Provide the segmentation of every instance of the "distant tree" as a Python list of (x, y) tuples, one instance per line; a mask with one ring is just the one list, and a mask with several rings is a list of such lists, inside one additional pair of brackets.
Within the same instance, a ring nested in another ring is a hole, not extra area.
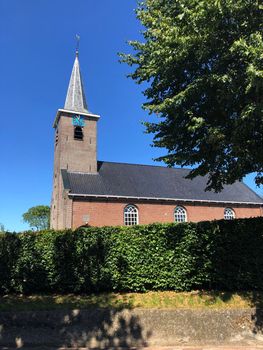
[(147, 100), (143, 108), (159, 116), (159, 122), (146, 122), (147, 132), (154, 134), (153, 146), (166, 148), (168, 152), (159, 158), (169, 165), (196, 166), (190, 173), (190, 178), (200, 175), (210, 174), (207, 189), (221, 190), (224, 184), (230, 184), (237, 180), (241, 180), (247, 173), (256, 172), (255, 182), (259, 185), (263, 183), (263, 15), (263, 2), (258, 0), (146, 0), (138, 3), (137, 16), (144, 27), (142, 42), (137, 41), (129, 42), (135, 50), (134, 54), (123, 55), (121, 60), (136, 68), (130, 76), (138, 83), (149, 83), (144, 93)]
[(29, 224), (30, 227), (37, 230), (42, 230), (47, 229), (49, 228), (50, 218), (50, 207), (48, 206), (41, 205), (30, 208), (26, 213), (25, 213), (21, 216), (23, 216), (23, 221)]
[(5, 227), (1, 222), (0, 224), (0, 233), (5, 233), (6, 231)]

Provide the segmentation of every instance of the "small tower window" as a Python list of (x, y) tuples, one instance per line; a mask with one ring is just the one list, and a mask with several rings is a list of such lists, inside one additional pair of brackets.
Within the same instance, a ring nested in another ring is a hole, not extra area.
[(233, 209), (231, 208), (225, 208), (224, 211), (224, 219), (227, 220), (231, 220), (235, 219), (235, 213)]
[(175, 209), (174, 214), (174, 218), (175, 222), (186, 222), (187, 220), (187, 213), (184, 207), (178, 206)]
[(124, 225), (128, 226), (137, 225), (139, 223), (138, 214), (138, 209), (133, 205), (127, 205), (124, 210)]
[(58, 134), (58, 128), (56, 131), (55, 142), (55, 146), (57, 146), (59, 137)]
[(80, 126), (76, 126), (74, 129), (74, 139), (77, 140), (83, 140), (83, 132), (81, 127)]

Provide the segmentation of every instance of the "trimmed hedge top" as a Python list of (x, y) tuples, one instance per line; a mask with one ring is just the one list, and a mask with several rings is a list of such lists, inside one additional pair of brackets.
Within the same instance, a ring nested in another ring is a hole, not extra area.
[(32, 232), (16, 234), (7, 233), (0, 236), (0, 293), (83, 293), (109, 291), (126, 291), (171, 290), (185, 291), (195, 289), (246, 290), (263, 290), (263, 218), (252, 218), (229, 221), (218, 221), (194, 223), (170, 224), (154, 224), (145, 226), (89, 228), (81, 228), (76, 230)]

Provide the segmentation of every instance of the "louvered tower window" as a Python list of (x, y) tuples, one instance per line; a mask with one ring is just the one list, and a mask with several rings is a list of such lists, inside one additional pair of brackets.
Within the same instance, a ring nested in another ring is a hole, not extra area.
[(81, 127), (77, 126), (74, 128), (74, 139), (77, 140), (83, 140), (83, 132)]

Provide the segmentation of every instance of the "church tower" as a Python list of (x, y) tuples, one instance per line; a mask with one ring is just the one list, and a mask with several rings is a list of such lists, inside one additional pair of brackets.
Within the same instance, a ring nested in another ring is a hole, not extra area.
[(97, 174), (97, 122), (100, 116), (89, 112), (86, 100), (79, 62), (79, 55), (77, 50), (68, 88), (65, 104), (63, 109), (58, 109), (53, 126), (55, 131), (53, 188), (51, 206), (51, 228), (57, 229), (72, 228), (72, 204), (62, 180), (62, 172), (65, 171), (77, 173), (82, 173)]

